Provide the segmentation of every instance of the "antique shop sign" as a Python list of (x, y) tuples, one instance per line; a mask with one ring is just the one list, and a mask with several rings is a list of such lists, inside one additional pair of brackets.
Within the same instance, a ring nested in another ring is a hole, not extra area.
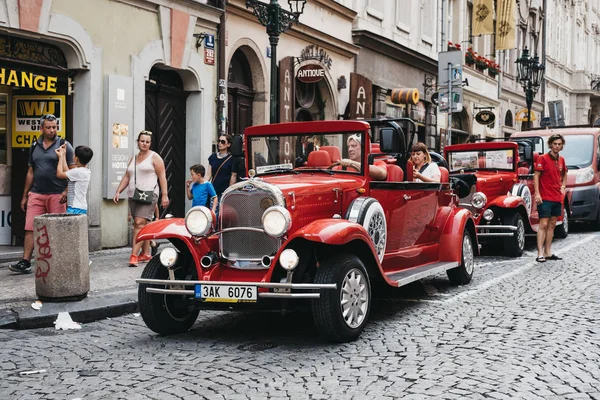
[(299, 81), (306, 83), (313, 83), (317, 82), (321, 80), (325, 77), (325, 71), (323, 67), (317, 64), (310, 64), (302, 66), (298, 70), (296, 76)]

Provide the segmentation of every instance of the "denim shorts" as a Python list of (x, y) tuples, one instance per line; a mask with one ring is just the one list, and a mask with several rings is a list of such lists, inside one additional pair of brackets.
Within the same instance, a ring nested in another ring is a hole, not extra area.
[(551, 201), (543, 200), (541, 204), (538, 205), (537, 209), (539, 214), (539, 218), (543, 218), (558, 217), (562, 214), (562, 202), (555, 202)]

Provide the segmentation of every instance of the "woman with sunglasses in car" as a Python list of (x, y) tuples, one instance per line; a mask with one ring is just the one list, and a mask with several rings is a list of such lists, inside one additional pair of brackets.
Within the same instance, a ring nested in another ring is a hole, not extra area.
[[(219, 138), (217, 145), (218, 152), (212, 154), (208, 159), (209, 164), (206, 173), (206, 180), (212, 183), (214, 187), (220, 203), (220, 201), (222, 194), (228, 187), (236, 182), (237, 178), (237, 174), (234, 169), (234, 159), (230, 151), (230, 147), (233, 139), (231, 135), (227, 134), (223, 134)], [(217, 204), (217, 215), (219, 211), (219, 207)]]

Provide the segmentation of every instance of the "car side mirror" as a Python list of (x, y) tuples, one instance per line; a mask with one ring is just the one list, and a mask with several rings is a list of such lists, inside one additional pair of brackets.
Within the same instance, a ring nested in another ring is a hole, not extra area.
[(243, 140), (242, 135), (236, 134), (237, 135), (233, 135), (233, 138), (230, 150), (233, 157), (242, 157), (244, 156), (243, 147)]
[(399, 152), (400, 143), (400, 139), (399, 134), (396, 129), (392, 128), (383, 128), (380, 132), (380, 151), (383, 153), (395, 153)]
[(524, 159), (528, 161), (533, 160), (533, 148), (528, 146), (525, 146), (524, 149), (523, 154), (524, 152)]

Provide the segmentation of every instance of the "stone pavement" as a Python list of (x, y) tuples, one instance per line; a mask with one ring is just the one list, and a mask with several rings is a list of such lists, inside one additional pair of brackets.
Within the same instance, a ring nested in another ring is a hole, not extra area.
[(59, 312), (68, 311), (75, 322), (88, 322), (104, 318), (137, 311), (137, 286), (134, 280), (141, 276), (144, 264), (137, 268), (128, 268), (128, 260), (131, 248), (127, 247), (97, 251), (89, 253), (90, 267), (90, 290), (87, 297), (80, 301), (66, 302), (43, 302), (41, 310), (34, 310), (31, 305), (37, 300), (34, 274), (21, 275), (9, 271), (8, 266), (21, 258), (23, 248), (9, 247), (0, 248), (0, 328), (9, 328), (26, 329), (52, 326)]

